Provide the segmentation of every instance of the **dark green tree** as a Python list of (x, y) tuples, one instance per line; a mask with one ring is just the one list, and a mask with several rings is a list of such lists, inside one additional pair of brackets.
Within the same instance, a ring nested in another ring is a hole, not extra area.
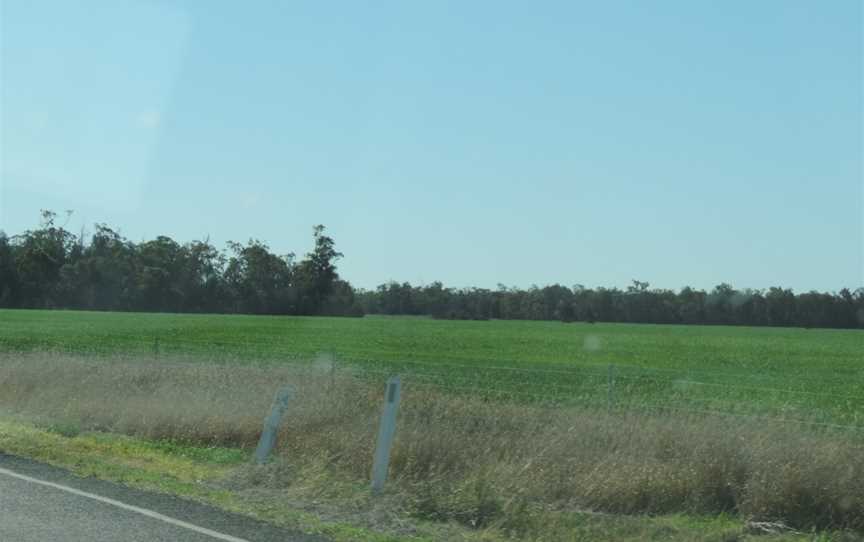
[(5, 308), (12, 308), (17, 307), (19, 291), (20, 286), (13, 248), (4, 232), (0, 231), (0, 307)]
[(335, 243), (333, 239), (325, 234), (325, 227), (317, 224), (313, 229), (315, 247), (298, 266), (298, 281), (301, 293), (301, 312), (305, 314), (319, 314), (324, 307), (324, 303), (333, 290), (334, 285), (339, 278), (335, 261), (343, 257), (343, 254), (335, 250)]
[(294, 254), (278, 256), (270, 252), (268, 245), (256, 240), (251, 240), (245, 245), (229, 241), (229, 247), (233, 253), (227, 264), (225, 271), (226, 286), (234, 301), (232, 311), (257, 314), (296, 314), (297, 298), (297, 289), (294, 283), (295, 267), (293, 262)]

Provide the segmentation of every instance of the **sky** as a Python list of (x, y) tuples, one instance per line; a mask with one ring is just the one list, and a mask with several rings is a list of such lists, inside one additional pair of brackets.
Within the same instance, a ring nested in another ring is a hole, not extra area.
[(786, 287), (827, 291), (864, 286), (864, 14), (859, 0), (609, 1), (268, 2), (120, 0), (80, 2), (0, 0), (0, 229), (11, 235), (38, 226), (40, 209), (58, 210), (67, 229), (92, 231), (94, 223), (109, 223), (134, 242), (166, 234), (181, 242), (207, 238), (218, 245), (257, 237), (277, 252), (302, 255), (312, 248), (312, 226), (323, 223), (345, 256), (338, 269), (354, 285), (369, 288), (390, 280), (478, 287), (546, 285), (627, 286), (634, 278), (660, 288), (710, 287), (725, 281), (741, 288)]

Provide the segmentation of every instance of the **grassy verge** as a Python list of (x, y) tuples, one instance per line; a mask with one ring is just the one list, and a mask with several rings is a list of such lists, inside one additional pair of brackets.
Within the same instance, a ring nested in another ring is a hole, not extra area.
[[(226, 481), (246, 468), (248, 451), (214, 447), (199, 447), (167, 442), (157, 442), (107, 433), (81, 433), (74, 436), (63, 436), (54, 429), (8, 418), (0, 420), (0, 450), (65, 468), (80, 476), (90, 476), (139, 488), (188, 498), (306, 532), (324, 534), (338, 541), (392, 541), (453, 540), (498, 542), (513, 539), (499, 529), (470, 530), (456, 525), (423, 524), (409, 517), (390, 517), (390, 525), (382, 525), (377, 529), (355, 524), (348, 520), (339, 521), (297, 508), (295, 502), (284, 500), (284, 493), (263, 487), (256, 493), (242, 493), (226, 488)], [(525, 538), (540, 540), (613, 540), (630, 541), (649, 540), (730, 541), (755, 539), (774, 542), (809, 540), (856, 540), (850, 533), (787, 533), (763, 536), (748, 535), (742, 521), (726, 515), (711, 517), (681, 515), (647, 516), (622, 516), (561, 511), (534, 513), (534, 524)], [(375, 510), (365, 486), (329, 488), (332, 506), (345, 505), (355, 511), (365, 507), (371, 516), (387, 515), (385, 510)], [(311, 491), (320, 502), (323, 480), (318, 479), (315, 489), (306, 484), (304, 491)], [(267, 475), (266, 470), (279, 469), (277, 465), (259, 469), (258, 476)], [(411, 533), (392, 532), (401, 529)]]

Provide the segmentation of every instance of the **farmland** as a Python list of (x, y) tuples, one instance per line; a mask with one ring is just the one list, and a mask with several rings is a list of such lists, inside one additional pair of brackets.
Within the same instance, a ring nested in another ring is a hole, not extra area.
[[(176, 477), (193, 477), (193, 493), (231, 485), (243, 506), (261, 506), (245, 494), (293, 495), (296, 503), (324, 502), (315, 512), (340, 523), (333, 510), (358, 510), (349, 523), (366, 525), (376, 532), (393, 532), (406, 522), (431, 522), (429, 539), (513, 539), (513, 531), (547, 540), (573, 540), (576, 521), (585, 510), (602, 512), (613, 523), (642, 514), (721, 518), (737, 537), (746, 519), (777, 520), (802, 530), (863, 529), (861, 484), (864, 437), (862, 331), (769, 328), (666, 326), (510, 321), (446, 321), (409, 317), (319, 318), (27, 311), (0, 311), (0, 444), (13, 453), (48, 458), (68, 466), (98, 460), (110, 465), (95, 472), (116, 475), (116, 464), (140, 470), (140, 458), (93, 445), (129, 437), (148, 450), (170, 450), (160, 462), (197, 457), (194, 473), (153, 471), (145, 476), (163, 478), (160, 488), (176, 488)], [(365, 490), (376, 433), (383, 379), (395, 373), (403, 375), (403, 393), (389, 487), (398, 503), (392, 524), (377, 524), (379, 506)], [(298, 397), (285, 421), (275, 463), (261, 470), (243, 460), (256, 441), (273, 392), (289, 383)], [(88, 450), (75, 456), (69, 446)], [(694, 539), (679, 532), (673, 539)]]
[(734, 414), (755, 414), (827, 424), (864, 425), (864, 331), (706, 326), (671, 326), (513, 321), (449, 321), (404, 317), (328, 318), (39, 311), (0, 311), (0, 351), (49, 351), (88, 357), (139, 356), (150, 358), (224, 362), (304, 363), (328, 353), (343, 365), (373, 374), (406, 371), (429, 385), (519, 396), (538, 395), (597, 404), (635, 405), (658, 408), (706, 409)]

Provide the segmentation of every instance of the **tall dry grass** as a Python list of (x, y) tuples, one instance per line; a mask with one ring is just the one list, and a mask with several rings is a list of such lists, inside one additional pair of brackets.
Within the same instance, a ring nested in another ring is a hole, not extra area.
[[(776, 425), (701, 415), (626, 413), (480, 400), (421, 386), (406, 375), (389, 485), (414, 515), (433, 520), (453, 520), (476, 526), (496, 525), (516, 531), (536, 509), (578, 509), (614, 513), (734, 513), (751, 519), (779, 521), (798, 528), (846, 528), (864, 531), (864, 439), (861, 435), (820, 431), (793, 425)], [(312, 465), (359, 482), (368, 478), (384, 382), (312, 364), (302, 367), (156, 362), (134, 359), (90, 360), (34, 354), (0, 357), (0, 410), (73, 425), (83, 430), (104, 430), (149, 438), (246, 447), (254, 446), (276, 389), (290, 383), (296, 390), (280, 435), (279, 452), (291, 468), (273, 471), (268, 485), (290, 485), (305, 465)]]

